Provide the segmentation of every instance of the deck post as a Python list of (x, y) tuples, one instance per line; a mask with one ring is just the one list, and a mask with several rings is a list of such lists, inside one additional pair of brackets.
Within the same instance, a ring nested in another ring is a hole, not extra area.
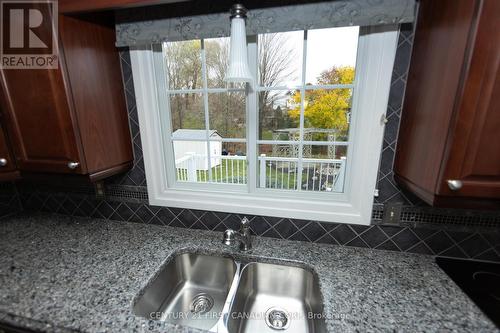
[(260, 164), (260, 180), (259, 187), (262, 188), (266, 188), (266, 158), (265, 160), (266, 154), (260, 154), (259, 162)]
[(346, 158), (344, 155), (342, 158), (341, 156), (341, 161), (339, 169), (337, 176), (335, 180), (334, 189), (335, 192), (343, 192), (344, 182), (345, 174), (346, 162)]
[(187, 160), (187, 181), (192, 182), (197, 182), (197, 169), (196, 164), (195, 153), (193, 152), (188, 152), (185, 154), (191, 157)]

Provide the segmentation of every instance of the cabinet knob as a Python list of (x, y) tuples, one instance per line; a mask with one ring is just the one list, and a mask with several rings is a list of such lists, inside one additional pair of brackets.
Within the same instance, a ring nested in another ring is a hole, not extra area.
[(4, 158), (0, 158), (0, 167), (3, 167), (7, 165), (8, 163), (6, 159)]
[(67, 165), (69, 169), (73, 170), (77, 168), (80, 164), (79, 162), (69, 162)]
[(462, 181), (458, 180), (447, 180), (448, 187), (453, 191), (457, 191), (461, 189), (463, 185)]

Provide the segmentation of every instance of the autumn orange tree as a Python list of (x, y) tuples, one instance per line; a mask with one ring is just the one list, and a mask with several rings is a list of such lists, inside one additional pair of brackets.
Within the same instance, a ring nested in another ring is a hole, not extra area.
[[(351, 95), (352, 97), (351, 89), (317, 89), (313, 90), (306, 90), (304, 105), (304, 119), (306, 128), (335, 129), (344, 134), (348, 128), (347, 113), (350, 107)], [(349, 66), (334, 67), (321, 73), (317, 79), (319, 85), (340, 84), (351, 84), (354, 80), (354, 68)], [(291, 97), (291, 105), (294, 105), (288, 112), (289, 117), (298, 122), (300, 115), (300, 104), (301, 98), (300, 91), (295, 91)]]

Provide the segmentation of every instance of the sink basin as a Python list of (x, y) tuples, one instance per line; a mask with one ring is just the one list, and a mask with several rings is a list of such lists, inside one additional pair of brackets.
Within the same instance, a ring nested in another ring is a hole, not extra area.
[(323, 311), (322, 298), (317, 279), (310, 271), (297, 267), (260, 263), (250, 263), (243, 268), (238, 286), (228, 315), (227, 326), (229, 333), (257, 332), (262, 333), (271, 332), (276, 333), (277, 331), (302, 333), (313, 332), (326, 332), (325, 323), (322, 315)]
[(187, 253), (176, 256), (162, 269), (154, 280), (146, 288), (137, 299), (133, 307), (134, 314), (150, 319), (166, 321), (175, 324), (183, 325), (201, 329), (209, 330), (216, 325), (220, 317), (237, 270), (237, 265), (232, 259), (220, 257)]
[(317, 278), (311, 271), (299, 267), (283, 265), (242, 261), (223, 257), (187, 253), (176, 256), (164, 266), (152, 281), (136, 298), (133, 307), (134, 314), (149, 319), (158, 320), (218, 333), (273, 332), (321, 333), (326, 331), (323, 315), (322, 297)]

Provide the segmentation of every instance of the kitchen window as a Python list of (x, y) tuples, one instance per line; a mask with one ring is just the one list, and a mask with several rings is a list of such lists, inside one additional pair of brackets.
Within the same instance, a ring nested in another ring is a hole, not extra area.
[(369, 224), (383, 133), (383, 121), (386, 108), (397, 37), (396, 27), (371, 28), (349, 27), (275, 33), (248, 37), (248, 54), (254, 82), (247, 84), (225, 84), (224, 79), (227, 66), (229, 38), (217, 38), (170, 42), (130, 50), (144, 153), (149, 196), (151, 204), (219, 211), (350, 223)]

